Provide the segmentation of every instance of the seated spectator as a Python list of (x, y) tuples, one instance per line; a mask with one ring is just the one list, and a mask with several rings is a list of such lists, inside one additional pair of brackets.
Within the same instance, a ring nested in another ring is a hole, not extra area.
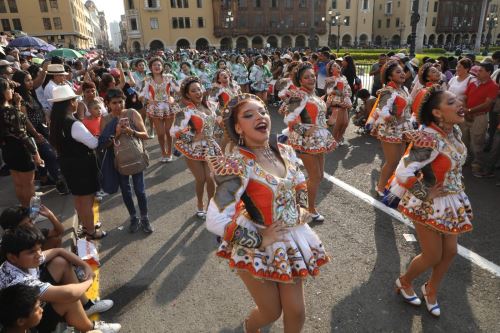
[[(94, 303), (85, 296), (85, 292), (92, 285), (94, 274), (90, 266), (73, 253), (61, 248), (51, 249), (41, 252), (41, 246), (44, 241), (43, 233), (32, 225), (22, 225), (14, 229), (7, 230), (3, 236), (0, 249), (6, 261), (0, 267), (0, 290), (4, 289), (17, 284), (22, 284), (38, 288), (40, 300), (46, 303), (41, 321), (37, 326), (37, 332), (42, 333), (52, 332), (59, 321), (65, 321), (69, 325), (80, 331), (85, 332), (96, 329), (109, 333), (117, 332), (121, 329), (121, 325), (102, 322), (91, 322), (87, 316), (99, 312), (104, 312), (112, 307), (113, 302), (109, 300), (101, 300)], [(73, 265), (81, 267), (84, 273), (83, 282), (79, 281), (73, 269)]]
[[(40, 206), (40, 214), (49, 220), (53, 227), (52, 229), (44, 228), (40, 229), (45, 238), (42, 248), (44, 250), (61, 247), (64, 230), (64, 227), (50, 209), (43, 205)], [(14, 229), (21, 225), (34, 225), (34, 221), (29, 217), (29, 209), (21, 206), (12, 206), (4, 210), (0, 216), (0, 225), (4, 230)]]
[(361, 128), (364, 133), (364, 127), (369, 115), (377, 99), (369, 94), (371, 93), (366, 89), (361, 89), (358, 93), (358, 97), (363, 102), (359, 104), (356, 110), (356, 112), (352, 119), (353, 124)]
[(39, 291), (37, 287), (20, 284), (16, 284), (4, 289), (0, 291), (0, 324), (5, 328), (1, 331), (7, 333), (27, 332), (32, 328), (37, 326), (41, 321), (43, 313), (39, 296)]

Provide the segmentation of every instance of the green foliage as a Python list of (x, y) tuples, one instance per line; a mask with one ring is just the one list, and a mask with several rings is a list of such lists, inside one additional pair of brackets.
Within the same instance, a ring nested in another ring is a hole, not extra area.
[(445, 49), (441, 48), (427, 48), (422, 51), (422, 53), (427, 54), (445, 54), (447, 51)]

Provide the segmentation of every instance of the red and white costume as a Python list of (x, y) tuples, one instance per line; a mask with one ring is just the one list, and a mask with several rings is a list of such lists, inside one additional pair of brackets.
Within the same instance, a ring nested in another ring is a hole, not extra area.
[(179, 111), (179, 106), (174, 101), (172, 94), (179, 91), (179, 87), (173, 76), (169, 74), (161, 76), (163, 77), (162, 83), (157, 84), (151, 76), (147, 77), (144, 81), (144, 87), (141, 94), (145, 99), (147, 103), (147, 112), (150, 117), (161, 118), (173, 116), (175, 113)]
[[(216, 255), (228, 259), (231, 268), (247, 271), (256, 277), (279, 282), (293, 282), (293, 278), (302, 278), (319, 274), (319, 267), (328, 262), (329, 259), (318, 236), (308, 225), (309, 214), (305, 208), (307, 203), (306, 181), (298, 166), (298, 160), (292, 148), (286, 145), (278, 144), (275, 141), (271, 143), (271, 148), (280, 154), (286, 166), (286, 174), (284, 178), (271, 174), (262, 168), (256, 161), (253, 152), (242, 147), (230, 157), (208, 157), (209, 164), (214, 173), (217, 186), (216, 192), (209, 205), (206, 221), (208, 230), (223, 238)], [(259, 231), (277, 222), (281, 222), (286, 226), (285, 241), (276, 242), (262, 249), (258, 248)]]

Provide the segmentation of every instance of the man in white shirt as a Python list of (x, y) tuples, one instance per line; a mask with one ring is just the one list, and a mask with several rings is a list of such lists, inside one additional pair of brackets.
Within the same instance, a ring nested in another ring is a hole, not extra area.
[(49, 64), (47, 70), (47, 75), (52, 77), (44, 89), (45, 105), (42, 105), (48, 117), (49, 116), (52, 108), (53, 103), (48, 100), (53, 99), (53, 89), (60, 85), (64, 85), (66, 80), (66, 75), (69, 75), (64, 69), (64, 65), (60, 64)]

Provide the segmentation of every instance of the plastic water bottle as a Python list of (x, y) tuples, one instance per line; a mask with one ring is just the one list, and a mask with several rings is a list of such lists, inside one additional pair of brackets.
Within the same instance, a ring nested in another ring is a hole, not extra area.
[(41, 198), (36, 194), (31, 198), (30, 202), (30, 206), (29, 215), (31, 220), (33, 221), (39, 216), (41, 204)]

